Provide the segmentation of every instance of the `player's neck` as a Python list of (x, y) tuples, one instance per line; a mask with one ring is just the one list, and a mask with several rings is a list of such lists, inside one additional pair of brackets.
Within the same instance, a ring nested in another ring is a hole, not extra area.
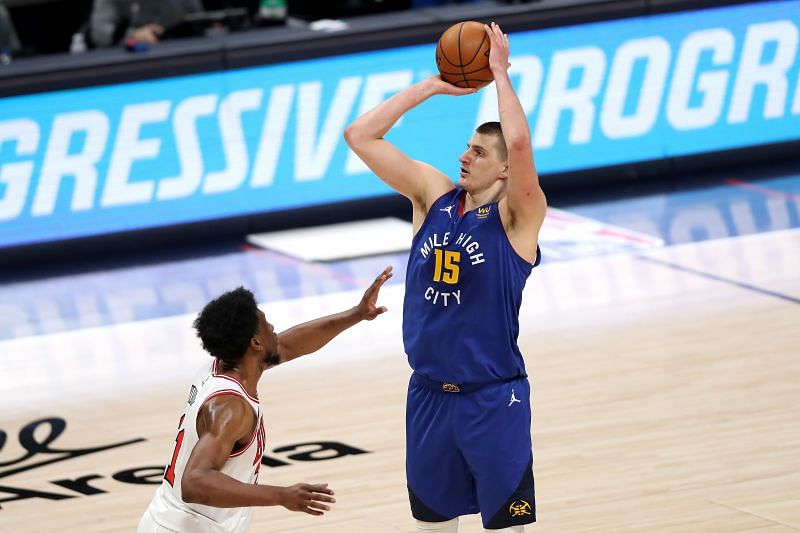
[(255, 398), (257, 397), (257, 385), (263, 371), (261, 364), (256, 358), (244, 357), (236, 366), (230, 369), (225, 369), (222, 373), (234, 378), (242, 385), (248, 394)]
[(494, 185), (493, 186), (481, 191), (473, 192), (467, 192), (462, 196), (460, 208), (461, 214), (468, 212), (480, 206), (500, 201), (505, 193), (505, 187)]

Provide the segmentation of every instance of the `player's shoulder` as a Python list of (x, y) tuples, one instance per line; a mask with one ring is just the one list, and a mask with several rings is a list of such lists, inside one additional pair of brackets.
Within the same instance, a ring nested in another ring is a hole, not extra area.
[(419, 175), (418, 177), (423, 178), (426, 188), (434, 190), (438, 188), (444, 190), (453, 188), (454, 186), (451, 180), (446, 174), (436, 167), (423, 161), (414, 160), (415, 166), (415, 172)]
[(221, 409), (229, 409), (237, 413), (244, 412), (252, 412), (252, 409), (245, 398), (240, 392), (232, 390), (225, 390), (210, 394), (205, 401), (202, 408)]
[(422, 183), (423, 189), (422, 193), (424, 198), (420, 198), (429, 209), (438, 200), (443, 196), (453, 191), (456, 187), (448, 176), (428, 163), (419, 162), (421, 170), (423, 169)]
[(222, 415), (226, 418), (248, 417), (259, 410), (242, 392), (233, 388), (220, 388), (216, 387), (211, 390), (207, 390), (198, 407), (198, 415), (201, 416), (211, 413)]
[(230, 408), (240, 411), (260, 412), (259, 398), (250, 396), (242, 384), (237, 380), (221, 372), (216, 361), (205, 374), (201, 374), (199, 381), (194, 382), (190, 394), (190, 406), (194, 404), (194, 410), (200, 415), (204, 414), (208, 409), (219, 410)]
[(198, 426), (198, 437), (208, 433), (219, 435), (227, 435), (237, 440), (244, 438), (252, 432), (254, 426), (257, 422), (258, 413), (254, 412), (243, 397), (237, 394), (228, 394), (209, 397), (200, 408), (197, 414)]

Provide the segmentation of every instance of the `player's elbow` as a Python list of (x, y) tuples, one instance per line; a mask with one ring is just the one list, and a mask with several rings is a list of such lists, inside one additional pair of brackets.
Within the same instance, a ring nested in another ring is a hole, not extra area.
[(344, 137), (349, 147), (358, 153), (358, 150), (368, 147), (370, 143), (382, 137), (373, 132), (368, 125), (362, 123), (358, 120), (346, 127), (344, 134)]
[(355, 149), (364, 137), (363, 133), (355, 122), (346, 128), (344, 133), (344, 137), (347, 143), (351, 148)]
[(184, 502), (190, 504), (204, 503), (202, 500), (204, 491), (202, 490), (199, 479), (190, 472), (185, 472), (181, 481), (181, 496)]
[(526, 132), (515, 134), (510, 138), (506, 138), (507, 149), (511, 152), (517, 152), (525, 150), (531, 150), (532, 147), (531, 142), (531, 136)]
[(539, 204), (543, 209), (547, 209), (547, 199), (545, 194), (541, 187), (537, 185), (531, 196), (532, 196), (533, 200)]

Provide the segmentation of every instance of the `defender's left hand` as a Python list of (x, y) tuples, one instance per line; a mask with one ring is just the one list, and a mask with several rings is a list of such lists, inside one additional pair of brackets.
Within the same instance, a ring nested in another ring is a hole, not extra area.
[(392, 266), (387, 266), (384, 270), (374, 281), (366, 291), (357, 307), (358, 314), (365, 320), (372, 320), (379, 315), (387, 311), (386, 306), (377, 307), (376, 304), (380, 289), (387, 280), (392, 277)]
[(495, 76), (505, 73), (510, 66), (509, 59), (510, 50), (508, 36), (502, 30), (498, 24), (492, 21), (491, 25), (484, 25), (491, 44), (489, 59), (489, 66), (492, 72)]

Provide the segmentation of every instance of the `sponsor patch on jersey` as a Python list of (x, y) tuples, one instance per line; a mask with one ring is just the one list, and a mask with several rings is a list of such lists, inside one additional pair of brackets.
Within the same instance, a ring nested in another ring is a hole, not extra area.
[(484, 219), (488, 217), (490, 213), (491, 209), (491, 206), (481, 206), (483, 207), (478, 207), (476, 213), (476, 217), (479, 219)]

